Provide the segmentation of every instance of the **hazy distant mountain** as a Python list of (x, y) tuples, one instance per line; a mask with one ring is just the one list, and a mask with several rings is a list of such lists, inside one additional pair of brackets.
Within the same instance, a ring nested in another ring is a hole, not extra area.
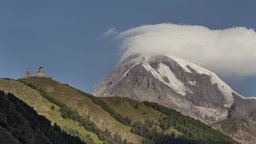
[[(185, 61), (179, 58), (171, 56), (161, 56), (163, 55), (146, 57), (137, 55), (133, 55), (124, 60), (111, 74), (111, 75), (97, 85), (93, 93), (94, 95), (107, 97), (112, 96), (128, 97), (140, 101), (146, 101), (155, 102), (168, 108), (172, 108), (185, 114), (209, 124), (219, 122), (228, 118), (243, 118), (246, 116), (255, 120), (255, 116), (256, 100), (240, 96), (225, 83), (214, 73), (204, 68), (190, 62)], [(242, 139), (244, 130), (241, 130), (240, 137), (235, 139)], [(230, 135), (234, 136), (236, 130), (234, 130)]]
[[(61, 130), (78, 137), (83, 141), (87, 143), (95, 143), (124, 144), (131, 143), (135, 144), (144, 143), (155, 143), (192, 144), (203, 144), (207, 143), (212, 144), (230, 144), (237, 143), (229, 137), (224, 135), (201, 122), (193, 119), (178, 112), (166, 108), (157, 104), (146, 102), (142, 103), (126, 98), (111, 97), (109, 98), (98, 98), (75, 89), (66, 84), (62, 84), (49, 78), (30, 77), (18, 80), (0, 79), (0, 90), (13, 93), (15, 97), (23, 101), (29, 105), (41, 115), (48, 119), (52, 124), (55, 123), (60, 126)], [(6, 124), (6, 118), (3, 117), (2, 121)], [(5, 140), (7, 139), (0, 134), (0, 138)], [(26, 123), (26, 124), (30, 125), (30, 117)], [(11, 106), (17, 107), (14, 101)], [(23, 124), (17, 124), (18, 128)]]

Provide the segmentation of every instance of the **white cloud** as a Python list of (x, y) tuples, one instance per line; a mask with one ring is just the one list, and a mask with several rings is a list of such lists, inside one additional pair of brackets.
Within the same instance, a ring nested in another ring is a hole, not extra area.
[(104, 31), (103, 36), (110, 36), (118, 34), (118, 31), (114, 28), (110, 28), (105, 32)]
[(254, 30), (243, 27), (237, 27), (220, 30), (212, 30), (203, 26), (189, 25), (181, 25), (165, 23), (164, 24), (150, 25), (146, 25), (130, 29), (126, 31), (119, 33), (117, 37), (121, 42), (122, 60), (133, 54), (139, 54), (147, 56), (156, 55), (172, 55), (190, 61), (207, 68), (222, 76), (236, 76), (241, 77), (252, 76), (256, 76), (256, 34)]

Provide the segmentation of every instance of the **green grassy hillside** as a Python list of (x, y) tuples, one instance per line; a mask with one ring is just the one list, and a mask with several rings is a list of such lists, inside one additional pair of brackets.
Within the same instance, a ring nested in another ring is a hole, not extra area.
[[(217, 143), (221, 144), (232, 143), (236, 143), (228, 137), (215, 130), (199, 121), (194, 119), (187, 116), (183, 116), (181, 113), (166, 108), (157, 104), (153, 103), (146, 102), (140, 103), (136, 101), (127, 98), (117, 97), (111, 97), (109, 98), (99, 98), (104, 102), (117, 113), (125, 117), (129, 117), (132, 121), (132, 131), (144, 137), (145, 143), (165, 143), (171, 141), (174, 143), (198, 143), (196, 144), (205, 143)], [(155, 133), (156, 130), (158, 134)], [(143, 132), (147, 131), (147, 133)]]
[(86, 96), (82, 94), (76, 90), (65, 84), (62, 84), (56, 81), (52, 80), (48, 78), (31, 78), (27, 79), (21, 79), (22, 82), (33, 85), (39, 89), (42, 89), (47, 95), (56, 100), (64, 104), (72, 110), (75, 111), (81, 116), (86, 119), (88, 119), (94, 123), (101, 131), (105, 131), (105, 130), (109, 131), (112, 138), (116, 134), (121, 135), (122, 139), (126, 139), (130, 141), (128, 142), (138, 143), (140, 142), (142, 138), (141, 137), (130, 132), (130, 128), (122, 124), (115, 119), (107, 112), (98, 105), (94, 103), (91, 99)]
[(155, 126), (154, 127), (159, 133), (163, 133), (165, 135), (174, 135), (175, 137), (180, 136), (182, 136), (182, 133), (172, 127), (168, 128), (169, 129), (164, 130), (160, 127), (160, 123), (159, 121), (164, 118), (168, 116), (156, 110), (151, 107), (144, 104), (128, 98), (118, 97), (102, 97), (101, 100), (106, 103), (107, 107), (108, 106), (115, 111), (115, 113), (119, 114), (123, 117), (127, 117), (128, 118), (133, 122), (130, 123), (135, 123), (139, 122), (140, 124), (144, 124), (148, 122), (154, 123)]
[(64, 132), (60, 131), (60, 129), (57, 125), (51, 126), (50, 122), (44, 117), (40, 116), (30, 107), (22, 101), (10, 93), (6, 94), (2, 91), (0, 91), (0, 143), (7, 144), (35, 144), (33, 143), (40, 144), (81, 144), (83, 143), (79, 138), (68, 135)]
[(123, 116), (123, 117), (127, 117), (133, 121), (131, 122), (136, 122), (136, 121), (140, 122), (151, 121), (157, 121), (162, 117), (164, 116), (161, 112), (157, 111), (152, 108), (145, 105), (134, 100), (126, 98), (114, 97), (101, 97), (103, 98), (99, 98), (106, 103), (111, 109), (115, 110), (115, 112)]
[(199, 144), (207, 143), (211, 144), (220, 143), (226, 144), (231, 143), (236, 143), (235, 141), (217, 131), (202, 123), (189, 117), (183, 115), (173, 110), (170, 110), (159, 105), (146, 102), (141, 103), (127, 98), (112, 97), (110, 98), (99, 98), (83, 92), (72, 87), (66, 84), (62, 84), (49, 78), (44, 78), (33, 77), (17, 80), (0, 79), (0, 89), (14, 93), (19, 98), (31, 106), (40, 114), (44, 116), (53, 123), (57, 123), (61, 128), (63, 130), (73, 135), (80, 137), (84, 142), (91, 143), (145, 143), (180, 143), (192, 143)]
[(80, 126), (80, 124), (73, 120), (69, 119), (63, 119), (61, 116), (61, 112), (59, 111), (60, 107), (43, 97), (37, 90), (33, 89), (22, 83), (18, 81), (7, 79), (0, 79), (0, 89), (5, 91), (7, 93), (12, 93), (17, 97), (35, 109), (39, 114), (44, 116), (49, 120), (51, 121), (52, 125), (56, 123), (64, 130), (68, 133), (70, 133), (73, 131), (77, 134), (74, 136), (79, 136), (84, 142), (88, 142), (88, 137), (92, 138), (95, 143), (102, 143), (99, 139), (97, 135), (92, 132), (91, 132)]

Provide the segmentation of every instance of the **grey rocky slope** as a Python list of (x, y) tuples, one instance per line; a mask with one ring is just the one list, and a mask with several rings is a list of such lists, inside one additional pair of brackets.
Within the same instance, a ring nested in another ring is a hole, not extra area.
[[(190, 62), (185, 61), (179, 58), (171, 56), (155, 56), (145, 57), (137, 55), (134, 55), (129, 57), (119, 64), (117, 68), (113, 71), (111, 75), (97, 85), (93, 93), (96, 96), (111, 96), (128, 97), (140, 101), (146, 101), (155, 102), (167, 107), (175, 109), (185, 114), (209, 124), (212, 123), (227, 119), (228, 116), (233, 117), (237, 116), (240, 117), (248, 113), (254, 109), (256, 105), (253, 99), (249, 100), (241, 96), (234, 91), (215, 74), (208, 70)], [(250, 106), (241, 106), (248, 101)]]
[(228, 116), (227, 119), (218, 122), (211, 125), (216, 129), (218, 129), (224, 133), (230, 136), (235, 140), (243, 144), (255, 144), (256, 142), (256, 100), (254, 99), (249, 98), (245, 99), (245, 98), (233, 93), (234, 98), (234, 102), (232, 106), (230, 108), (228, 112)]

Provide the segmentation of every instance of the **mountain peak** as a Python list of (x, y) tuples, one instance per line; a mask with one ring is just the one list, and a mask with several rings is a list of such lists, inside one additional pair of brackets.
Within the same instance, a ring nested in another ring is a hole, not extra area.
[(185, 114), (201, 120), (207, 123), (212, 123), (226, 118), (228, 114), (228, 109), (234, 102), (233, 93), (236, 93), (214, 73), (198, 65), (173, 56), (166, 56), (160, 55), (152, 56), (132, 55), (121, 62), (111, 75), (105, 79), (105, 80), (98, 84), (93, 93), (95, 96), (116, 96), (133, 98), (134, 100), (156, 102), (164, 106), (175, 109)]

